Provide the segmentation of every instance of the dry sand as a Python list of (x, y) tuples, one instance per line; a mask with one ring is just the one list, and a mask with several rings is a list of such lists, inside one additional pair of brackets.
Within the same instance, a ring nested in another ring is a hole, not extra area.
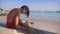
[(19, 30), (7, 28), (6, 25), (6, 16), (4, 17), (5, 16), (0, 16), (0, 34), (60, 34), (60, 23), (58, 22), (53, 22), (55, 21), (49, 22), (51, 21), (46, 21), (35, 19), (29, 19), (30, 23), (31, 21), (35, 24), (32, 24), (32, 26), (35, 31), (31, 32), (33, 33), (27, 33), (29, 32)]

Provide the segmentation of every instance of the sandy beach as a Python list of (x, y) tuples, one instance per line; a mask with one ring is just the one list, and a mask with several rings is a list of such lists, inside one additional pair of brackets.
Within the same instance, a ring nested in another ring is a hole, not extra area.
[(35, 31), (31, 33), (26, 32), (22, 32), (19, 30), (14, 29), (10, 29), (6, 27), (6, 18), (8, 17), (4, 16), (0, 16), (0, 34), (60, 34), (60, 22), (51, 21), (53, 22), (49, 21), (45, 21), (37, 19), (32, 18), (34, 19), (30, 18), (29, 21), (35, 23), (31, 25), (33, 26), (32, 27)]

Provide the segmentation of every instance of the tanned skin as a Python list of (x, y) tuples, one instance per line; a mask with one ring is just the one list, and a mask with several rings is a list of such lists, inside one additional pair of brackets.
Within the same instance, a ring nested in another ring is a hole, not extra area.
[[(26, 30), (29, 28), (30, 28), (30, 27), (29, 23), (23, 23), (20, 18), (19, 15), (22, 14), (20, 13), (25, 14), (27, 10), (22, 9), (18, 8), (14, 8), (16, 9), (13, 9), (8, 13), (7, 18), (7, 22), (11, 22), (15, 23), (15, 28), (22, 29), (20, 30), (25, 30), (29, 31), (30, 30)], [(24, 26), (22, 26), (17, 23), (20, 23)], [(27, 27), (24, 27), (25, 26)]]

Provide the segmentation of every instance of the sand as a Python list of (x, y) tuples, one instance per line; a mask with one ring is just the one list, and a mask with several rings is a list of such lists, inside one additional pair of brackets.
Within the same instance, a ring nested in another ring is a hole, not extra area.
[(6, 16), (0, 16), (0, 34), (60, 34), (60, 23), (58, 22), (53, 22), (55, 21), (49, 22), (51, 21), (46, 21), (35, 19), (29, 19), (29, 22), (33, 22), (35, 24), (32, 24), (32, 28), (36, 31), (34, 31), (30, 33), (28, 32), (15, 29), (11, 29), (6, 27)]

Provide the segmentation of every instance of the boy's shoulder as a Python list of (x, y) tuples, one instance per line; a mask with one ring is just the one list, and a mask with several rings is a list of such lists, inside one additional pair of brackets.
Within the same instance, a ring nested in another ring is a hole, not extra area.
[(19, 8), (15, 8), (10, 11), (15, 11), (19, 10)]
[(19, 13), (18, 10), (20, 9), (17, 8), (13, 8), (15, 9), (10, 10), (9, 14), (18, 14)]

